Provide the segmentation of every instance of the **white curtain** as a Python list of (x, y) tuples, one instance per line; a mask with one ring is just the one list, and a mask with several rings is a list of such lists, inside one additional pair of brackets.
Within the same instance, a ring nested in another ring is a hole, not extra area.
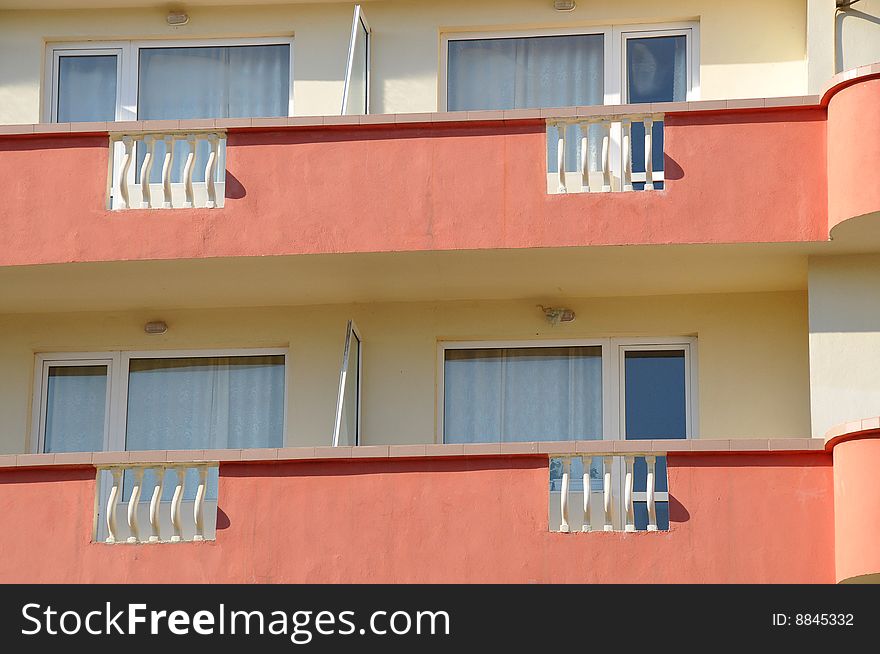
[(548, 347), (542, 348), (469, 349), (446, 350), (444, 373), (444, 436), (447, 443), (460, 443), (591, 439), (602, 439), (602, 402), (601, 347)]
[[(280, 447), (283, 443), (284, 387), (284, 356), (240, 356), (236, 357), (136, 359), (130, 361), (126, 439), (126, 450), (181, 449), (234, 449)], [(186, 498), (192, 498), (194, 490), (195, 471), (190, 469), (186, 482)], [(216, 497), (216, 476), (209, 480), (209, 497)], [(145, 487), (152, 487), (153, 479), (145, 479)], [(168, 500), (173, 489), (169, 485), (165, 492)]]
[(53, 366), (48, 370), (44, 452), (79, 452), (100, 451), (104, 449), (107, 379), (107, 365), (88, 366)]
[(116, 121), (117, 90), (117, 56), (113, 54), (104, 55), (60, 56), (58, 60), (58, 85), (56, 110), (57, 114), (57, 122), (77, 122)]
[[(288, 116), (289, 111), (290, 57), (289, 45), (250, 45), (238, 46), (162, 48), (142, 48), (139, 52), (138, 97), (138, 120)], [(209, 147), (206, 142), (198, 145), (193, 180), (204, 181), (204, 168)], [(175, 146), (175, 169), (172, 179), (179, 181), (187, 153), (187, 144), (179, 141)], [(150, 182), (161, 183), (161, 166), (153, 166)], [(164, 158), (164, 144), (159, 142), (155, 150), (156, 162)], [(143, 150), (139, 149), (139, 165), (143, 158)], [(223, 172), (218, 165), (218, 180)]]
[[(594, 34), (538, 37), (456, 40), (448, 42), (447, 103), (448, 110), (500, 110), (526, 108), (543, 108), (602, 104), (604, 100), (604, 36)], [(580, 144), (576, 126), (570, 126), (566, 134), (570, 147), (566, 148), (566, 168), (574, 170), (580, 157)], [(597, 126), (591, 132), (589, 160), (594, 170), (598, 161), (601, 134)], [(558, 171), (556, 134), (548, 134), (548, 171)]]

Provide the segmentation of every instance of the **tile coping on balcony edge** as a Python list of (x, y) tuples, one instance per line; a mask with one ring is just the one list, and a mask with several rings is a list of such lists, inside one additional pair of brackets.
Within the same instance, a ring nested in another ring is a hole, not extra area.
[(359, 446), (331, 447), (327, 446), (256, 449), (174, 450), (0, 455), (0, 468), (60, 466), (158, 464), (193, 463), (197, 462), (278, 461), (344, 459), (356, 460), (373, 459), (513, 456), (524, 455), (578, 455), (582, 454), (609, 455), (633, 453), (687, 453), (756, 452), (761, 453), (825, 451), (826, 440), (818, 438), (781, 438), (777, 439), (714, 439), (621, 441), (569, 441), (464, 444), (442, 444)]
[(23, 135), (71, 133), (98, 133), (105, 132), (122, 133), (224, 129), (259, 129), (289, 127), (341, 126), (512, 120), (536, 120), (550, 118), (613, 116), (625, 113), (659, 113), (775, 109), (816, 106), (825, 107), (836, 91), (861, 79), (880, 75), (880, 62), (837, 73), (825, 84), (820, 93), (815, 95), (654, 103), (637, 105), (603, 105), (593, 106), (485, 111), (436, 112), (389, 114), (305, 116), (267, 118), (191, 119), (151, 121), (141, 121), (0, 125), (0, 135)]

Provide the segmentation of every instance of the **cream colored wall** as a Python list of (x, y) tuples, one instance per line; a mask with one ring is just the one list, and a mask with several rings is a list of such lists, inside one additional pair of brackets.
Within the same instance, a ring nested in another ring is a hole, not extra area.
[[(806, 6), (803, 0), (738, 0), (679, 0), (662, 4), (654, 0), (592, 0), (580, 3), (572, 13), (554, 12), (551, 0), (411, 0), (366, 2), (365, 9), (373, 31), (373, 113), (437, 111), (440, 32), (473, 29), (583, 26), (700, 19), (702, 99), (797, 95), (806, 93)], [(183, 27), (169, 27), (164, 21), (165, 7), (136, 9), (60, 11), (0, 11), (0, 123), (40, 122), (40, 93), (46, 41), (80, 39), (198, 38), (242, 36), (294, 35), (294, 111), (296, 115), (339, 114), (352, 9), (351, 3), (314, 5), (223, 7), (189, 7), (190, 23)]]
[(812, 429), (814, 437), (822, 437), (829, 428), (844, 422), (880, 415), (880, 255), (854, 255), (838, 257), (812, 257), (809, 263), (809, 322)]
[(873, 63), (880, 62), (880, 0), (861, 0), (845, 11), (838, 12), (836, 20), (837, 40), (837, 72)]
[[(532, 301), (361, 304), (314, 307), (24, 315), (0, 316), (0, 453), (23, 452), (30, 422), (30, 404), (35, 352), (70, 350), (170, 349), (289, 346), (290, 382), (288, 413), (288, 445), (328, 444), (332, 426), (345, 323), (351, 317), (358, 323), (364, 340), (363, 431), (366, 445), (434, 442), (437, 340), (577, 338), (615, 336), (698, 336), (699, 360), (700, 436), (708, 438), (757, 437), (804, 437), (809, 431), (806, 296), (800, 292), (591, 299), (571, 299), (565, 304), (577, 312), (576, 322), (550, 328)], [(170, 326), (166, 336), (146, 336), (141, 329), (145, 321), (163, 318)]]

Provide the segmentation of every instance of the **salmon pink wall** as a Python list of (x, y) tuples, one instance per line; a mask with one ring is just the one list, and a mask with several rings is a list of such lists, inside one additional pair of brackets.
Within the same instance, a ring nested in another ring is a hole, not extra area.
[(880, 466), (880, 434), (875, 430), (872, 434), (861, 434), (852, 440), (845, 440), (834, 445), (835, 525), (837, 538), (836, 555), (836, 566), (837, 580), (842, 581), (869, 574), (880, 575), (880, 494), (878, 490), (877, 471)]
[(0, 137), (0, 179), (4, 180), (0, 217), (0, 265), (88, 261), (448, 249), (544, 247), (623, 244), (810, 241), (828, 238), (825, 160), (825, 109), (816, 106), (803, 108), (669, 114), (666, 121), (667, 190), (652, 192), (547, 195), (544, 121), (532, 120), (455, 123), (304, 127), (230, 131), (228, 140), (226, 207), (219, 209), (105, 211), (104, 204), (108, 149), (106, 135), (66, 134)]
[(880, 123), (877, 119), (877, 113), (880, 106), (880, 76), (841, 88), (831, 97), (828, 107), (828, 179), (829, 229), (850, 218), (880, 211), (880, 185), (867, 179), (880, 165)]
[(834, 560), (831, 456), (823, 452), (670, 454), (669, 481), (673, 502), (670, 532), (562, 534), (548, 532), (547, 456), (513, 456), (407, 459), (293, 461), (273, 463), (220, 463), (219, 529), (215, 542), (151, 545), (108, 545), (90, 542), (94, 495), (94, 468), (11, 469), (0, 472), (0, 511), (7, 527), (0, 531), (0, 582), (720, 582), (834, 582)]

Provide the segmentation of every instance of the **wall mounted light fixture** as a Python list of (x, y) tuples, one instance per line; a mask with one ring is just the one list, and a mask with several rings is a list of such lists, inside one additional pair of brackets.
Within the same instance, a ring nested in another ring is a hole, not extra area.
[(568, 12), (572, 11), (576, 8), (576, 4), (574, 0), (554, 0), (554, 9), (558, 11), (563, 11)]
[(172, 11), (167, 14), (166, 18), (166, 22), (171, 26), (181, 26), (187, 24), (189, 21), (189, 15), (182, 11)]
[(145, 333), (152, 335), (158, 335), (165, 334), (168, 329), (167, 323), (163, 321), (151, 321), (144, 324), (144, 329)]
[(561, 307), (545, 307), (542, 305), (538, 305), (543, 312), (547, 320), (551, 325), (555, 326), (563, 322), (571, 322), (575, 320), (576, 315), (574, 311), (570, 309)]

